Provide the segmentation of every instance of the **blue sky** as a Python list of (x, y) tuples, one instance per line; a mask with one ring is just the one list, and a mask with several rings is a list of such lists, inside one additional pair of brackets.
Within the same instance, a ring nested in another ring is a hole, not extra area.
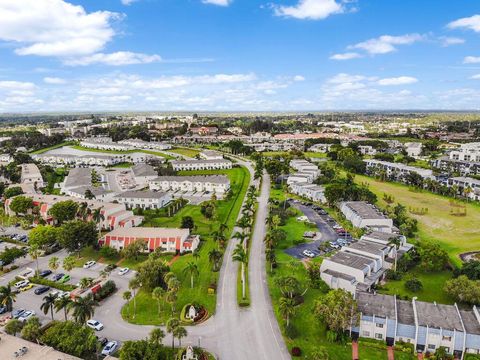
[(480, 3), (470, 0), (159, 0), (0, 0), (0, 112), (15, 112), (135, 110), (282, 111), (388, 109), (480, 109)]

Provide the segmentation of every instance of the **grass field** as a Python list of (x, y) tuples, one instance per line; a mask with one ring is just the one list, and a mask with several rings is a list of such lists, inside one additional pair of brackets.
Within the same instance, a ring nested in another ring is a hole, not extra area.
[[(166, 227), (179, 227), (183, 216), (191, 216), (194, 220), (196, 227), (195, 233), (200, 235), (203, 241), (200, 250), (200, 258), (196, 261), (191, 254), (182, 256), (170, 266), (175, 273), (182, 284), (178, 294), (178, 299), (176, 303), (176, 315), (178, 315), (184, 305), (192, 302), (204, 305), (210, 314), (215, 313), (216, 295), (207, 295), (207, 289), (211, 283), (217, 283), (219, 273), (211, 271), (211, 265), (208, 259), (208, 252), (217, 246), (212, 239), (212, 233), (218, 229), (221, 223), (226, 223), (228, 227), (228, 238), (234, 226), (249, 184), (250, 175), (247, 169), (243, 167), (238, 167), (228, 170), (197, 172), (188, 172), (184, 174), (225, 174), (229, 176), (234, 196), (229, 200), (218, 201), (217, 220), (206, 220), (200, 212), (200, 206), (187, 205), (171, 218), (165, 217), (150, 218), (146, 217), (145, 226)], [(169, 305), (165, 305), (163, 312), (158, 317), (156, 304), (148, 293), (140, 292), (137, 297), (137, 317), (128, 321), (139, 324), (159, 325), (165, 323), (172, 315)], [(199, 276), (195, 277), (194, 288), (190, 287), (190, 276), (182, 272), (186, 264), (193, 261), (197, 263), (199, 271)], [(127, 319), (128, 310), (125, 306), (121, 314)]]
[(168, 151), (170, 152), (185, 156), (193, 158), (200, 153), (200, 150), (193, 149), (187, 148), (173, 148)]
[(401, 184), (386, 182), (381, 182), (369, 177), (356, 175), (356, 181), (359, 183), (367, 183), (369, 187), (378, 197), (378, 202), (381, 207), (386, 205), (383, 196), (386, 193), (394, 196), (395, 202), (399, 202), (408, 208), (428, 208), (428, 214), (422, 215), (409, 214), (418, 220), (419, 230), (416, 237), (421, 240), (427, 240), (438, 241), (448, 252), (454, 265), (460, 266), (461, 262), (459, 254), (470, 251), (476, 251), (480, 250), (480, 227), (474, 224), (480, 224), (480, 205), (473, 203), (461, 203), (466, 206), (467, 216), (456, 216), (451, 214), (451, 210), (455, 212), (458, 208), (452, 205), (452, 199), (425, 191), (412, 190), (407, 186)]
[(172, 159), (174, 158), (170, 155), (161, 152), (149, 150), (143, 150), (139, 149), (133, 150), (106, 150), (89, 148), (78, 145), (73, 145), (75, 146), (70, 146), (74, 149), (82, 151), (86, 151), (102, 153), (117, 154), (122, 154), (143, 153), (164, 157), (166, 159)]

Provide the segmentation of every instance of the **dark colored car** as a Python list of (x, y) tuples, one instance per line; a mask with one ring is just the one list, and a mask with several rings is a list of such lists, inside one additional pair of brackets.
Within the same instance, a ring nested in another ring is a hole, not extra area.
[(56, 274), (52, 277), (53, 281), (57, 281), (61, 279), (65, 274), (63, 273), (60, 273)]
[(104, 346), (108, 343), (108, 339), (106, 338), (101, 338), (97, 341), (102, 345), (100, 346)]
[(42, 277), (46, 277), (50, 275), (51, 273), (52, 275), (52, 271), (50, 270), (44, 270), (42, 271), (38, 274)]
[(3, 305), (5, 306), (1, 306), (0, 309), (0, 314), (4, 314), (7, 310), (7, 306)]
[(110, 264), (105, 267), (105, 271), (110, 272), (114, 270), (114, 269), (118, 266), (114, 264)]
[(50, 291), (50, 287), (48, 286), (41, 286), (37, 288), (34, 291), (35, 294), (38, 295), (42, 294), (48, 291), (49, 289)]

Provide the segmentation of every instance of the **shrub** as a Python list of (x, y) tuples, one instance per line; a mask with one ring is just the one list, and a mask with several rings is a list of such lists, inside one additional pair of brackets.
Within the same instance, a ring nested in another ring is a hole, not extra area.
[(2, 260), (4, 264), (9, 264), (11, 263), (17, 258), (25, 255), (25, 251), (23, 249), (15, 247), (10, 248), (6, 247), (5, 246), (5, 250), (1, 253), (0, 254), (0, 260)]
[(413, 292), (417, 292), (422, 290), (423, 289), (423, 285), (420, 280), (416, 278), (414, 278), (407, 280), (405, 283), (405, 288), (410, 291)]
[(100, 301), (106, 298), (115, 292), (117, 288), (115, 282), (111, 280), (110, 280), (106, 282), (105, 283), (95, 295), (95, 300)]
[(399, 271), (395, 271), (392, 269), (388, 269), (386, 272), (386, 279), (389, 280), (401, 280), (403, 276), (402, 273), (398, 272)]
[(301, 349), (298, 347), (293, 347), (291, 351), (292, 356), (295, 357), (300, 357), (302, 353)]
[(30, 278), (29, 277), (29, 281), (36, 284), (43, 285), (58, 289), (64, 291), (71, 291), (75, 289), (75, 286), (70, 284), (61, 283), (46, 279), (39, 276), (34, 276)]
[(108, 246), (104, 246), (100, 248), (99, 253), (101, 257), (110, 259), (113, 258), (117, 257), (119, 255), (118, 251), (114, 248)]
[(291, 324), (289, 324), (285, 329), (285, 333), (288, 338), (293, 340), (294, 339), (298, 336), (298, 332), (295, 326)]
[(249, 307), (250, 305), (250, 300), (248, 299), (241, 299), (239, 302), (239, 306), (242, 307)]

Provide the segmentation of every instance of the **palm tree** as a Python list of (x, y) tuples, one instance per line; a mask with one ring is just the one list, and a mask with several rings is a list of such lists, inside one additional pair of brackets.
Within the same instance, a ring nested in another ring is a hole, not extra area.
[(99, 234), (99, 235), (101, 234), (102, 226), (101, 222), (104, 220), (104, 216), (102, 212), (103, 207), (102, 207), (95, 209), (92, 214), (92, 220), (98, 224)]
[(175, 278), (176, 278), (176, 277), (175, 273), (174, 273), (170, 271), (165, 274), (164, 274), (163, 279), (166, 284), (171, 280), (169, 279)]
[(181, 347), (181, 340), (182, 338), (187, 336), (188, 334), (186, 328), (182, 326), (178, 326), (174, 329), (173, 334), (173, 336), (177, 338), (178, 338), (179, 342), (179, 347)]
[(72, 302), (70, 306), (73, 310), (73, 317), (75, 321), (80, 324), (85, 324), (85, 322), (94, 316), (95, 307), (97, 303), (91, 294), (90, 294), (85, 297), (79, 297), (76, 301)]
[(160, 345), (165, 337), (165, 333), (162, 329), (158, 328), (155, 328), (151, 330), (149, 338), (150, 342)]
[(175, 277), (171, 278), (170, 278), (167, 284), (169, 290), (172, 291), (177, 292), (179, 289), (181, 284), (179, 280)]
[(239, 240), (242, 245), (246, 242), (245, 241), (249, 236), (249, 235), (243, 232), (237, 232), (232, 236), (235, 238)]
[(198, 265), (192, 262), (189, 262), (183, 270), (183, 271), (186, 275), (187, 273), (190, 274), (191, 286), (192, 289), (194, 285), (194, 276), (198, 276), (199, 274)]
[(166, 327), (167, 332), (170, 334), (172, 334), (172, 351), (174, 348), (175, 331), (180, 325), (180, 323), (178, 319), (174, 318), (170, 318), (167, 322)]
[(31, 246), (28, 251), (30, 256), (31, 256), (32, 260), (35, 260), (36, 262), (36, 274), (40, 273), (39, 272), (39, 266), (38, 259), (40, 255), (39, 245), (35, 244)]
[(213, 269), (214, 271), (218, 271), (219, 265), (223, 255), (219, 250), (213, 249), (209, 252), (209, 260), (212, 265), (213, 265)]
[(200, 257), (200, 254), (198, 249), (195, 249), (192, 253), (192, 257), (194, 258), (197, 263)]
[(153, 289), (152, 294), (152, 298), (157, 301), (158, 310), (158, 314), (160, 317), (160, 303), (163, 298), (165, 291), (162, 287), (157, 287)]
[(242, 290), (242, 298), (245, 299), (246, 297), (246, 275), (245, 271), (246, 267), (248, 264), (248, 256), (241, 244), (237, 244), (237, 245), (233, 253), (232, 259), (237, 262), (241, 262)]
[(11, 311), (13, 307), (13, 304), (16, 300), (16, 294), (12, 291), (11, 286), (9, 283), (8, 285), (0, 287), (0, 304), (7, 307), (7, 311)]
[(85, 277), (81, 279), (79, 283), (81, 289), (85, 289), (91, 286), (93, 282), (93, 279), (89, 277)]
[(271, 248), (267, 248), (265, 251), (266, 259), (270, 264), (270, 272), (273, 272), (273, 264), (274, 264), (276, 260), (276, 256), (275, 251)]
[(63, 268), (68, 272), (70, 272), (75, 266), (75, 259), (71, 256), (67, 256), (69, 257), (64, 258), (62, 265)]
[(135, 277), (131, 279), (129, 283), (129, 287), (133, 292), (134, 311), (133, 318), (135, 318), (136, 312), (136, 290), (140, 288), (141, 285), (139, 280), (138, 277)]
[(50, 258), (48, 266), (53, 271), (57, 270), (60, 264), (59, 263), (59, 258), (57, 257), (53, 257), (51, 258)]
[(68, 297), (63, 296), (57, 299), (56, 300), (54, 305), (56, 312), (57, 312), (63, 309), (64, 311), (65, 321), (67, 321), (67, 317), (72, 301), (69, 297)]
[(57, 297), (56, 295), (48, 294), (43, 298), (43, 302), (40, 307), (40, 308), (44, 313), (46, 316), (50, 310), (51, 313), (52, 321), (54, 320), (53, 315), (53, 310)]
[(129, 291), (125, 291), (122, 296), (124, 300), (128, 301), (127, 302), (127, 305), (128, 317), (130, 317), (130, 307), (129, 302), (132, 296), (131, 292)]
[(166, 301), (171, 305), (172, 311), (172, 316), (175, 312), (175, 304), (177, 300), (177, 292), (173, 290), (171, 290), (166, 293)]
[(279, 301), (279, 308), (280, 312), (285, 320), (286, 320), (286, 325), (288, 328), (289, 324), (290, 317), (294, 315), (296, 311), (296, 307), (295, 309), (296, 304), (295, 299), (286, 297), (281, 297)]

